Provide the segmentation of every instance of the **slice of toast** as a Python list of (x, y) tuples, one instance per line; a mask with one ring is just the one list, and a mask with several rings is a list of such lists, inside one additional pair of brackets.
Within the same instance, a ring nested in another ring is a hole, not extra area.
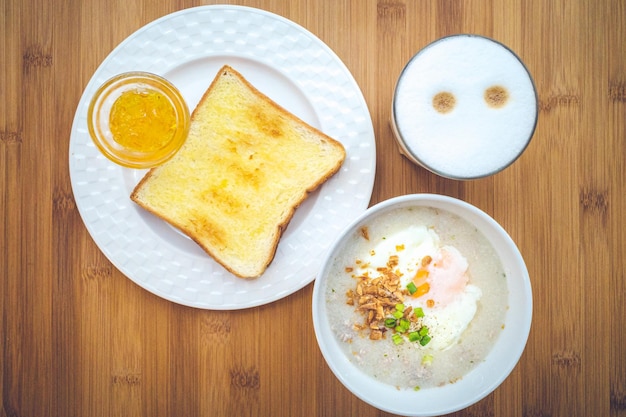
[(337, 172), (345, 159), (345, 149), (339, 142), (310, 126), (274, 102), (255, 88), (240, 73), (225, 65), (218, 73), (192, 114), (189, 135), (184, 145), (172, 159), (148, 172), (131, 194), (131, 200), (185, 233), (229, 271), (240, 278), (253, 278), (261, 276), (273, 259), (280, 238), (297, 208), (311, 192)]

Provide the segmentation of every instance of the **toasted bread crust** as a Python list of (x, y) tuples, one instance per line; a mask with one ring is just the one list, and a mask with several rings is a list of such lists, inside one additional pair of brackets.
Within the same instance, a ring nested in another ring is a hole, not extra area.
[(161, 166), (151, 169), (136, 186), (130, 197), (138, 205), (176, 227), (192, 239), (228, 271), (241, 278), (255, 278), (261, 275), (273, 260), (280, 238), (300, 204), (316, 189), (339, 170), (345, 158), (345, 150), (339, 142), (304, 122), (259, 91), (230, 66), (224, 66), (220, 70), (192, 113), (189, 138), (175, 157)]

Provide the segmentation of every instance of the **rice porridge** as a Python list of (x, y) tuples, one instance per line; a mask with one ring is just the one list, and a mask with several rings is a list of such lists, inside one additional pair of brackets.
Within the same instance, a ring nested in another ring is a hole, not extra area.
[(505, 273), (496, 252), (484, 236), (473, 226), (459, 217), (444, 210), (422, 207), (399, 209), (380, 215), (351, 236), (332, 262), (325, 291), (326, 305), (331, 328), (347, 357), (367, 374), (381, 381), (403, 389), (420, 389), (454, 383), (484, 359), (503, 329), (507, 307), (508, 292)]

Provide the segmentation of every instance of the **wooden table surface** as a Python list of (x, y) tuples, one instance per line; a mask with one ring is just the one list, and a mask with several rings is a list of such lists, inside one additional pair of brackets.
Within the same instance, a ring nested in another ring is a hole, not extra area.
[[(362, 90), (373, 120), (377, 147), (377, 172), (370, 204), (407, 193), (426, 192), (443, 194), (467, 200), (493, 216), (517, 242), (530, 272), (534, 298), (533, 323), (526, 349), (516, 369), (496, 391), (456, 416), (626, 416), (626, 185), (626, 2), (618, 0), (595, 1), (495, 0), (325, 0), (309, 1), (251, 0), (237, 3), (269, 10), (302, 25), (321, 39), (343, 60)], [(84, 88), (99, 64), (118, 44), (140, 27), (166, 14), (213, 1), (175, 0), (134, 0), (80, 1), (4, 0), (0, 3), (0, 184), (1, 245), (0, 256), (0, 416), (315, 416), (388, 416), (355, 397), (332, 374), (316, 345), (311, 316), (312, 284), (283, 299), (264, 306), (236, 311), (210, 311), (183, 306), (164, 300), (132, 283), (107, 260), (88, 233), (76, 208), (70, 183), (68, 149), (73, 116)], [(532, 142), (519, 160), (498, 175), (467, 182), (443, 179), (409, 163), (398, 152), (388, 124), (392, 89), (400, 70), (416, 51), (439, 37), (456, 33), (484, 34), (505, 43), (521, 57), (534, 77), (540, 102), (539, 122)]]

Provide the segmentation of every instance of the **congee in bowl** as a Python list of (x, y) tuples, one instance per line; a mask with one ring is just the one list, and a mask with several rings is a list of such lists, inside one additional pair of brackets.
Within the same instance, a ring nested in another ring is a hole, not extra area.
[(508, 234), (489, 216), (474, 206), (453, 198), (428, 194), (417, 194), (394, 198), (372, 207), (350, 225), (330, 249), (315, 284), (313, 296), (313, 319), (319, 346), (330, 368), (343, 384), (361, 399), (383, 410), (404, 415), (439, 415), (461, 409), (480, 400), (494, 390), (511, 372), (522, 353), (529, 333), (532, 311), (532, 297), (528, 273), (520, 253)]

